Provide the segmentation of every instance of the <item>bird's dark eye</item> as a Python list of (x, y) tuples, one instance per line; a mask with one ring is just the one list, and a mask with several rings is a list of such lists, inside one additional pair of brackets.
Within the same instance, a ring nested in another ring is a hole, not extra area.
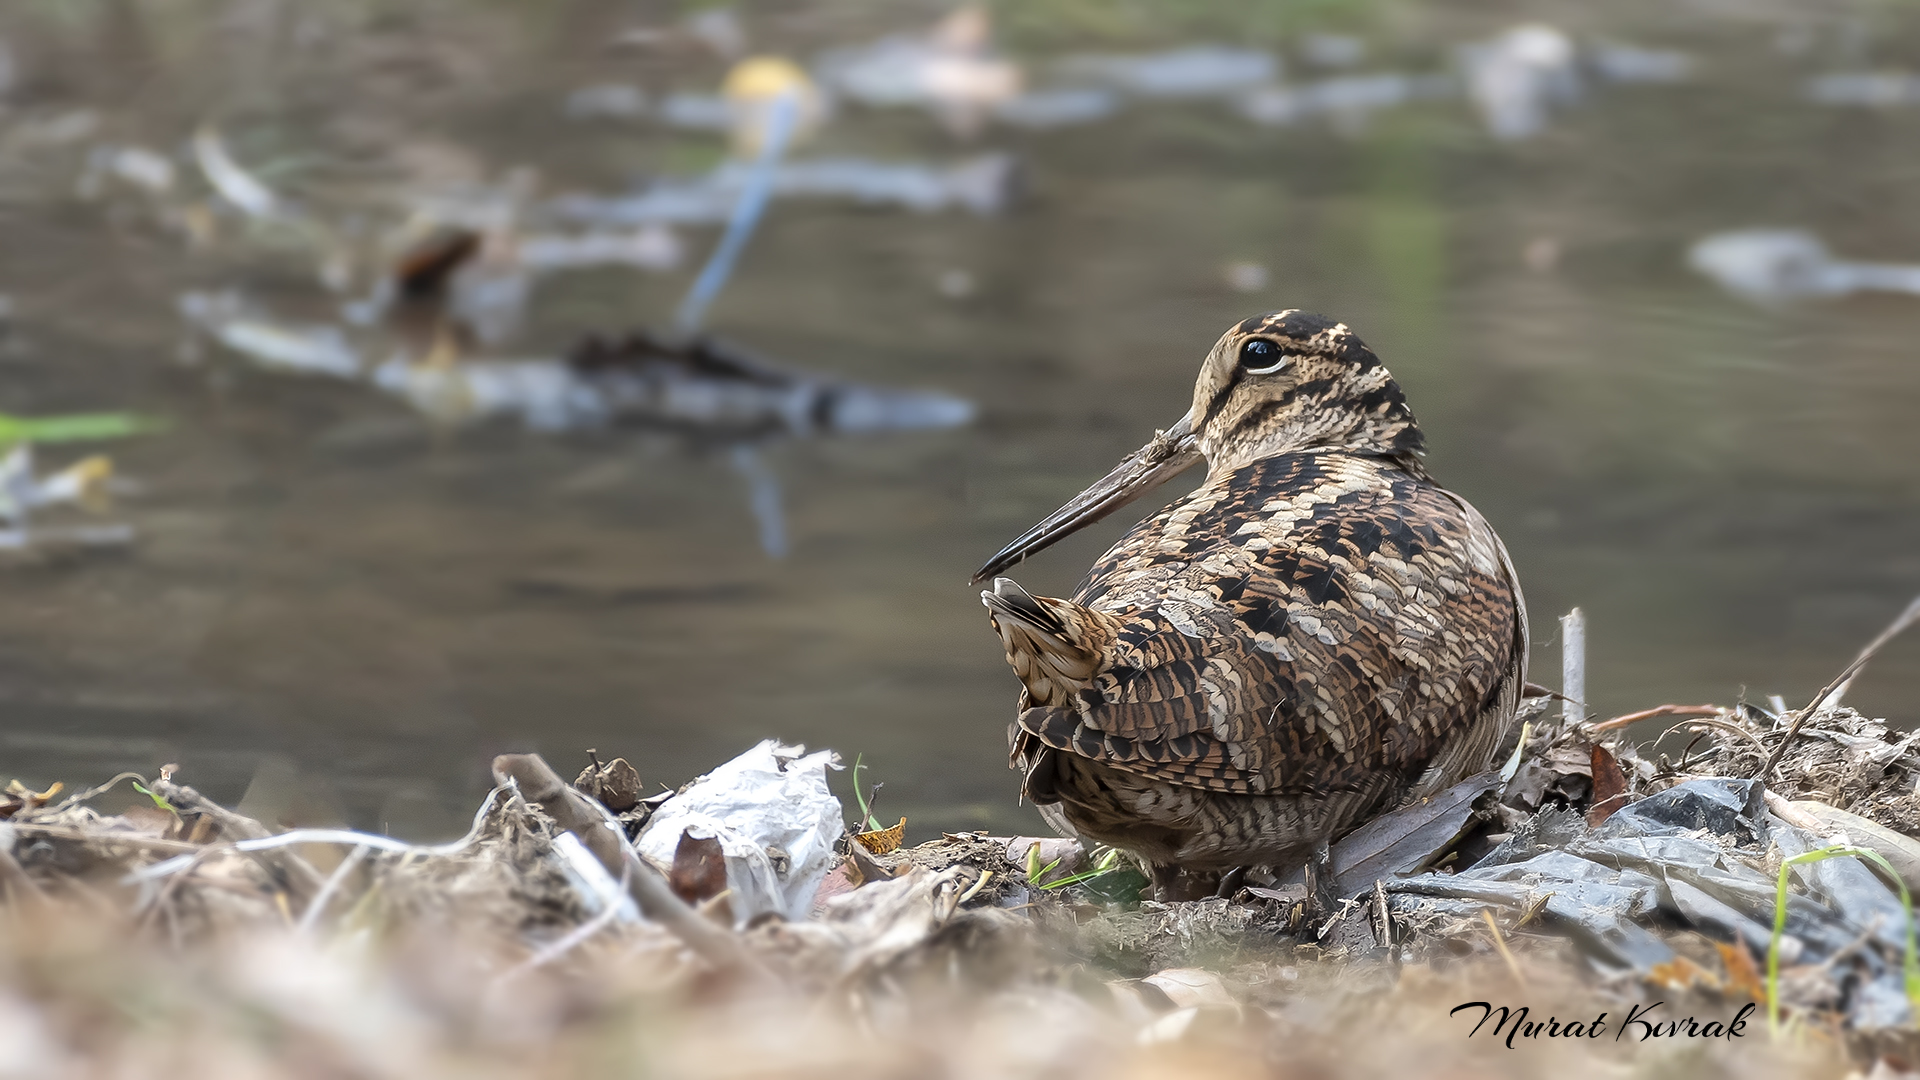
[(1280, 370), (1291, 358), (1284, 353), (1279, 345), (1271, 340), (1255, 338), (1247, 341), (1242, 345), (1239, 356), (1239, 364), (1249, 374), (1268, 374)]

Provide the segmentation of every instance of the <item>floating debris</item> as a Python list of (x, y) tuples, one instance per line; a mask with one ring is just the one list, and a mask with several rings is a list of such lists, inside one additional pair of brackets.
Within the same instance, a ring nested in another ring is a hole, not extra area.
[(1111, 91), (1093, 88), (1062, 88), (1027, 92), (1002, 101), (995, 107), (994, 114), (999, 121), (1017, 127), (1040, 130), (1072, 126), (1100, 121), (1117, 113), (1121, 106), (1121, 96)]
[(894, 390), (815, 377), (784, 370), (730, 345), (701, 337), (681, 347), (665, 343), (642, 332), (612, 343), (591, 338), (568, 357), (569, 368), (597, 397), (593, 410), (601, 422), (652, 424), (748, 435), (775, 431), (797, 436), (941, 429), (969, 424), (975, 412), (971, 403), (938, 392)]
[(1384, 73), (1335, 77), (1304, 84), (1262, 87), (1237, 99), (1238, 110), (1251, 121), (1272, 126), (1284, 126), (1315, 118), (1324, 118), (1340, 130), (1352, 132), (1363, 128), (1373, 113), (1414, 102), (1453, 96), (1457, 91), (1457, 83), (1451, 76)]
[(1283, 68), (1278, 58), (1261, 50), (1202, 45), (1185, 47), (1154, 53), (1126, 55), (1083, 54), (1064, 58), (1056, 63), (1056, 70), (1064, 79), (1093, 81), (1149, 100), (1187, 100), (1226, 97), (1277, 81)]
[(77, 506), (97, 511), (104, 508), (113, 478), (112, 460), (100, 455), (90, 456), (47, 476), (36, 475), (33, 444), (17, 441), (0, 459), (0, 522), (0, 550), (15, 552), (51, 547), (117, 547), (131, 543), (136, 538), (131, 525), (46, 525), (33, 522), (38, 513), (52, 508)]
[(1222, 277), (1228, 287), (1237, 292), (1252, 293), (1263, 291), (1269, 286), (1271, 276), (1267, 267), (1257, 262), (1242, 260), (1229, 263), (1222, 269)]
[(533, 274), (607, 266), (622, 266), (646, 270), (663, 271), (677, 268), (684, 259), (684, 247), (672, 230), (659, 223), (651, 223), (629, 231), (593, 231), (571, 234), (531, 232), (520, 235), (513, 243), (513, 254), (520, 267)]
[(289, 206), (270, 188), (234, 160), (218, 132), (210, 126), (203, 126), (194, 135), (192, 143), (195, 158), (208, 182), (228, 204), (257, 220), (283, 220), (294, 216)]
[(180, 297), (177, 309), (185, 319), (230, 349), (268, 370), (349, 379), (358, 378), (366, 368), (362, 356), (338, 327), (328, 324), (288, 326), (253, 312), (237, 293), (229, 292), (190, 292)]
[(1469, 96), (1478, 108), (1487, 129), (1495, 138), (1509, 141), (1525, 139), (1545, 129), (1551, 108), (1577, 100), (1580, 90), (1574, 45), (1564, 32), (1547, 25), (1533, 24), (1516, 27), (1489, 41), (1463, 47), (1459, 51), (1461, 66), (1465, 72)]
[[(838, 198), (869, 206), (893, 206), (924, 214), (962, 208), (984, 216), (999, 213), (1010, 205), (1017, 190), (1018, 164), (1012, 156), (995, 152), (943, 168), (916, 164), (888, 163), (849, 157), (788, 161), (773, 171), (773, 194), (782, 197)], [(747, 162), (727, 161), (702, 178), (657, 180), (640, 193), (624, 196), (567, 195), (554, 198), (544, 205), (545, 213), (564, 221), (604, 226), (634, 227), (651, 223), (708, 224), (726, 221), (745, 188), (753, 166)]]
[(815, 67), (824, 86), (863, 104), (881, 107), (923, 107), (935, 113), (956, 135), (976, 135), (987, 116), (996, 114), (1019, 96), (1024, 79), (1019, 66), (993, 53), (990, 17), (985, 8), (973, 4), (956, 9), (928, 34), (892, 36), (869, 45), (829, 51), (821, 56)]
[(1587, 54), (1588, 64), (1599, 78), (1606, 82), (1624, 85), (1667, 85), (1685, 82), (1692, 76), (1695, 66), (1694, 58), (1684, 52), (1646, 48), (1615, 42), (1600, 42), (1590, 47)]
[(1805, 98), (1818, 104), (1853, 107), (1880, 108), (1896, 108), (1920, 103), (1920, 75), (1901, 72), (1859, 72), (1830, 74), (1809, 79), (1805, 87)]
[(771, 140), (776, 123), (782, 128), (779, 138), (782, 148), (803, 142), (826, 121), (830, 104), (803, 69), (783, 57), (767, 56), (743, 60), (728, 73), (721, 92), (728, 111), (728, 123), (737, 159), (749, 162), (760, 156), (763, 147)]
[(99, 199), (109, 182), (125, 184), (154, 197), (165, 197), (175, 190), (176, 174), (172, 159), (145, 147), (103, 145), (94, 147), (89, 153), (85, 167), (76, 185), (76, 192), (82, 199)]
[(1767, 304), (1810, 297), (1837, 297), (1865, 291), (1897, 292), (1920, 295), (1920, 265), (1838, 261), (1822, 241), (1808, 231), (1787, 229), (1750, 229), (1712, 235), (1696, 243), (1689, 251), (1688, 264), (1735, 295), (1754, 303)]

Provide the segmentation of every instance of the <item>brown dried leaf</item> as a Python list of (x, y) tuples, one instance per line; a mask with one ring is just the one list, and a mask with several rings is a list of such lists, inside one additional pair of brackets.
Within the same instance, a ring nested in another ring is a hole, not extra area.
[(903, 843), (906, 818), (902, 817), (896, 825), (886, 829), (855, 834), (855, 839), (869, 852), (876, 855), (888, 854), (898, 849)]
[(615, 758), (608, 762), (592, 764), (585, 768), (573, 782), (575, 788), (594, 798), (616, 814), (630, 810), (639, 803), (642, 784), (637, 770), (623, 758)]
[(1646, 981), (1667, 990), (1680, 991), (1697, 985), (1718, 990), (1722, 984), (1718, 977), (1686, 957), (1677, 955), (1672, 961), (1652, 966), (1646, 977)]
[(1764, 1004), (1767, 999), (1764, 981), (1751, 955), (1743, 945), (1715, 942), (1716, 946), (1726, 970), (1726, 990), (1731, 994), (1742, 995), (1756, 1002)]
[(43, 792), (35, 792), (25, 786), (17, 779), (12, 779), (7, 785), (3, 793), (0, 793), (0, 818), (7, 818), (22, 810), (36, 809), (47, 804), (64, 789), (64, 782), (55, 782)]
[(718, 837), (695, 838), (689, 832), (683, 832), (676, 846), (674, 861), (669, 874), (669, 883), (673, 891), (688, 904), (698, 904), (718, 895), (727, 889), (725, 857)]
[(1589, 826), (1598, 826), (1627, 803), (1628, 791), (1626, 776), (1614, 755), (1602, 745), (1596, 743), (1592, 748), (1590, 762), (1592, 781), (1592, 802), (1587, 817)]

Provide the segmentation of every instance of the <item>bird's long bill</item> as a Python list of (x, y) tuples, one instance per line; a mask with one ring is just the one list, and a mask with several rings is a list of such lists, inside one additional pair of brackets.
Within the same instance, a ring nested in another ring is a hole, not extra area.
[(1169, 429), (1156, 433), (1154, 439), (1119, 463), (1112, 471), (1002, 549), (973, 576), (973, 583), (980, 583), (1080, 529), (1098, 521), (1203, 459), (1188, 417), (1184, 417)]

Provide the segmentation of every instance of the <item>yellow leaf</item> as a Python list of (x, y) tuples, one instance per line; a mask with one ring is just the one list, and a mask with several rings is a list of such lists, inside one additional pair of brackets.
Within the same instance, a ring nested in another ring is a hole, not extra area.
[(906, 818), (902, 817), (896, 825), (886, 829), (855, 834), (855, 838), (866, 850), (875, 855), (884, 855), (897, 850), (903, 843)]

